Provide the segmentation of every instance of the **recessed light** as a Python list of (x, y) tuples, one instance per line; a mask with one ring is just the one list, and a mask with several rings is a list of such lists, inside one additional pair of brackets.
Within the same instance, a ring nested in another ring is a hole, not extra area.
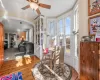
[(17, 29), (17, 32), (20, 32), (20, 29)]

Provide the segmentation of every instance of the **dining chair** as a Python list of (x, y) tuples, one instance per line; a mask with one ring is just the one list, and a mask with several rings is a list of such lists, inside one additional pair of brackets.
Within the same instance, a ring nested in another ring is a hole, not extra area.
[(47, 50), (43, 52), (43, 56), (41, 61), (42, 65), (46, 65), (51, 68), (49, 69), (52, 69), (52, 59), (53, 61), (52, 57), (52, 53), (49, 53), (49, 50), (45, 49)]
[[(54, 60), (53, 64), (54, 70), (57, 70), (55, 69), (60, 68), (62, 73), (64, 73), (64, 46), (61, 46), (56, 48), (56, 52), (54, 54)], [(58, 72), (59, 74), (60, 76), (60, 71)]]

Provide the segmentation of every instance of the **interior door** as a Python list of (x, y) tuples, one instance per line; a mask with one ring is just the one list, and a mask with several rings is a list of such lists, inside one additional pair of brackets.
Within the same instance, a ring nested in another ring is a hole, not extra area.
[(0, 67), (1, 67), (3, 63), (4, 51), (4, 38), (3, 29), (3, 25), (4, 24), (0, 23)]

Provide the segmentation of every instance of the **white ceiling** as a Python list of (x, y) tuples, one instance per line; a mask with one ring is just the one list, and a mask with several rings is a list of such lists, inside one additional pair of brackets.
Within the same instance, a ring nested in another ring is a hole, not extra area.
[(43, 3), (50, 4), (51, 5), (51, 9), (50, 10), (42, 8), (40, 8), (42, 14), (49, 17), (53, 17), (58, 16), (63, 13), (71, 9), (74, 5), (77, 0), (41, 0), (39, 1)]
[(24, 30), (29, 29), (33, 27), (32, 25), (24, 21), (17, 20), (13, 19), (5, 19), (3, 20), (2, 21), (2, 22), (4, 26), (4, 30), (7, 32), (16, 32), (20, 30), (21, 31), (26, 31)]
[(16, 16), (24, 18), (28, 18), (33, 19), (37, 14), (30, 9), (30, 8), (26, 10), (24, 10), (20, 9), (29, 3), (25, 0), (0, 0), (1, 4), (0, 6), (0, 10), (5, 12), (4, 16), (5, 15), (9, 15)]
[[(4, 10), (8, 12), (9, 13), (13, 13), (17, 15), (18, 16), (22, 16), (28, 18), (33, 18), (37, 16), (37, 13), (36, 12), (31, 10), (31, 9), (24, 10), (20, 9), (29, 3), (25, 0), (0, 0), (1, 4), (0, 6), (0, 10)], [(50, 10), (48, 9), (40, 8), (40, 10), (42, 14), (43, 15), (51, 17), (53, 16), (57, 16), (65, 12), (66, 11), (67, 11), (72, 8), (76, 1), (77, 0), (39, 0), (39, 2), (51, 5), (51, 9)]]
[[(33, 21), (34, 19), (37, 15), (37, 13), (31, 9), (30, 8), (26, 10), (22, 10), (21, 8), (29, 4), (28, 3), (26, 0), (0, 0), (0, 12), (4, 12), (5, 13), (1, 16), (3, 17), (11, 15), (9, 16), (14, 17), (25, 19), (28, 19), (26, 20), (30, 19), (30, 21)], [(77, 0), (39, 0), (39, 2), (46, 4), (47, 4), (51, 5), (51, 9), (40, 8), (40, 10), (42, 14), (43, 15), (49, 17), (55, 17), (71, 9)], [(19, 25), (20, 21), (12, 20), (7, 19), (7, 20), (2, 21), (6, 24), (3, 25), (5, 25), (5, 29), (9, 29), (10, 28), (12, 30), (18, 29), (16, 28), (22, 29), (22, 26), (23, 25), (25, 26), (23, 23), (21, 26), (20, 23)], [(26, 28), (28, 27), (25, 27), (25, 29)], [(9, 28), (8, 26), (9, 24)], [(23, 28), (24, 30), (24, 26)]]

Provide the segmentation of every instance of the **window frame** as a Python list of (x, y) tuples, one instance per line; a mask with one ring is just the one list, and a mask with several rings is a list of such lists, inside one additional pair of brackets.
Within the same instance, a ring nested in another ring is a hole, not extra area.
[[(65, 30), (63, 29), (65, 27), (63, 26), (63, 19), (58, 20), (58, 24), (59, 26), (58, 26), (59, 29), (58, 30), (60, 31), (58, 32), (59, 33), (59, 37), (61, 34), (64, 34), (64, 32), (63, 31)], [(61, 26), (60, 21), (62, 21), (62, 26)], [(62, 29), (60, 30), (60, 29)], [(63, 30), (61, 31), (61, 30)]]
[[(74, 10), (74, 31), (77, 32), (78, 32), (79, 28), (79, 9), (77, 4)], [(79, 54), (78, 53), (79, 44), (78, 43), (78, 38), (79, 34), (78, 33), (74, 35), (75, 37), (75, 57), (78, 57)]]
[[(55, 22), (54, 21), (50, 21), (49, 24), (49, 33), (51, 37), (54, 37), (55, 35), (55, 30), (54, 32), (55, 28)], [(52, 31), (53, 29), (53, 33)]]
[[(57, 21), (57, 37), (58, 37), (58, 42), (57, 42), (59, 46), (63, 46), (64, 45), (64, 19), (63, 18), (58, 19), (58, 21)], [(62, 20), (62, 26), (60, 26), (60, 21)], [(62, 27), (62, 34), (60, 30), (61, 28)], [(61, 42), (62, 41), (62, 42)], [(61, 44), (62, 43), (62, 44)]]
[[(48, 37), (48, 42), (47, 40), (48, 44), (51, 44), (51, 40), (52, 42), (54, 39), (53, 45), (56, 45), (56, 30), (55, 32), (56, 26), (56, 20), (54, 19), (48, 19), (48, 33), (47, 31)], [(49, 47), (53, 46), (51, 45), (47, 46)], [(52, 31), (53, 29), (53, 33)]]
[[(65, 33), (65, 55), (66, 53), (69, 57), (71, 54), (71, 41), (70, 39), (70, 44), (66, 44), (66, 37), (70, 37), (71, 40), (71, 31), (72, 25), (71, 27), (72, 22), (71, 15), (69, 15), (64, 18), (65, 25), (64, 29), (65, 29), (64, 35)], [(66, 36), (66, 26), (67, 28), (66, 19), (69, 18), (70, 18), (70, 22), (71, 20), (70, 25), (70, 34), (67, 34)], [(68, 54), (66, 51), (67, 47), (66, 49), (67, 45), (70, 45), (70, 52)]]

